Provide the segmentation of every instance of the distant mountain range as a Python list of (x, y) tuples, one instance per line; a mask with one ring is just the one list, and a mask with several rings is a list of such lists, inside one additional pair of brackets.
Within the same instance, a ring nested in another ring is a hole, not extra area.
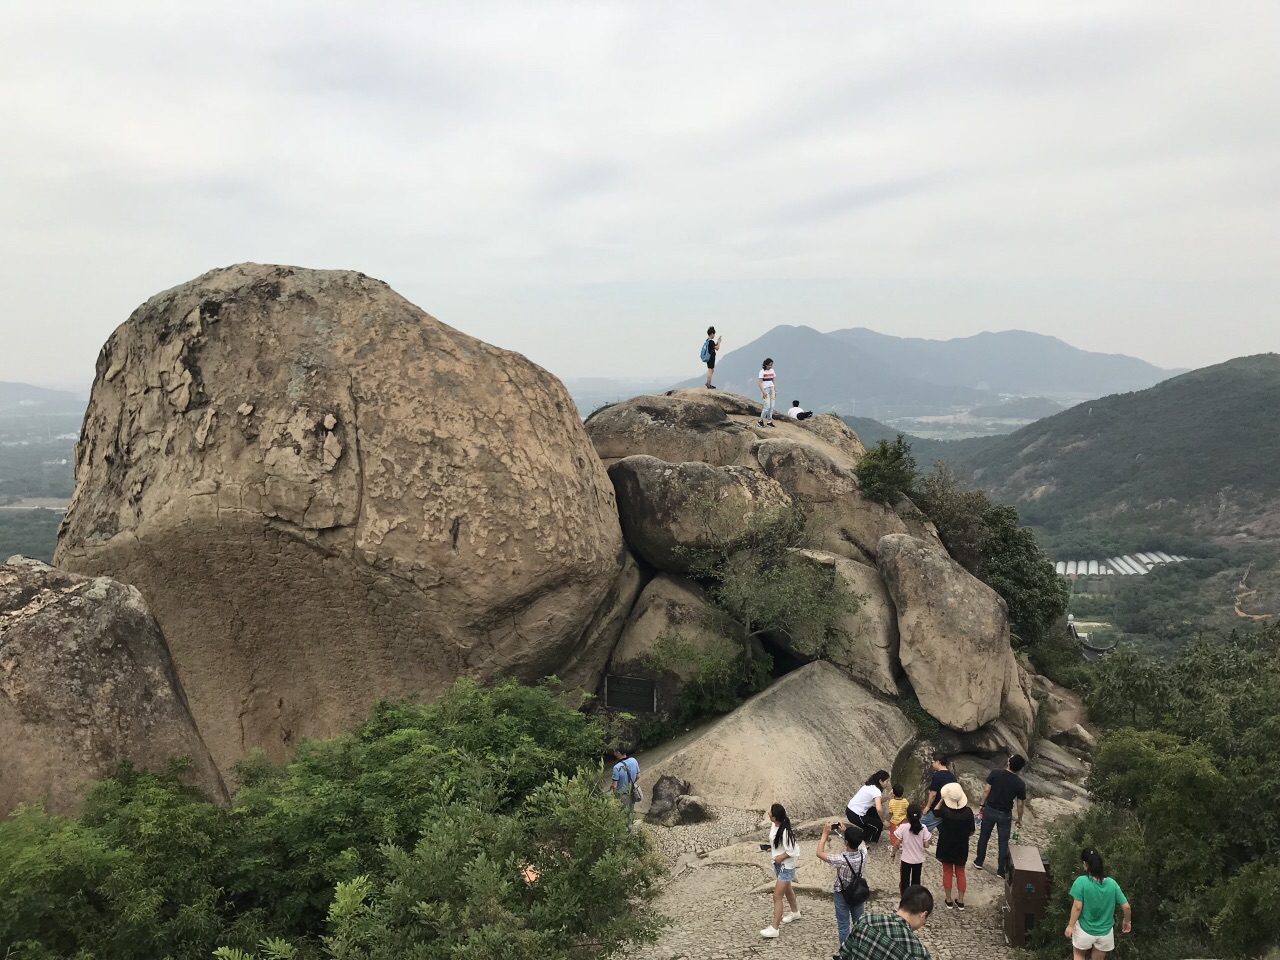
[[(1038, 396), (1080, 400), (1108, 393), (1144, 389), (1174, 374), (1135, 358), (1079, 350), (1055, 338), (1018, 330), (945, 340), (892, 337), (861, 328), (822, 333), (806, 326), (778, 326), (743, 347), (724, 352), (717, 362), (716, 385), (755, 397), (756, 375), (765, 356), (775, 359), (781, 404), (798, 398), (804, 406), (817, 410), (875, 417), (880, 420), (934, 415), (997, 404), (1001, 395)], [(680, 386), (697, 386), (701, 379), (694, 377)]]
[(70, 391), (48, 389), (27, 384), (11, 382), (0, 382), (0, 415), (7, 414), (83, 414), (88, 402)]
[[(1016, 505), (1023, 520), (1056, 535), (1087, 527), (1108, 530), (1131, 527), (1170, 531), (1235, 542), (1280, 542), (1280, 354), (1263, 354), (1236, 359), (1173, 377), (1145, 390), (1091, 400), (1002, 436), (944, 442), (910, 438), (919, 467), (926, 469), (934, 458), (946, 460), (964, 483), (986, 489), (995, 499)], [(891, 426), (860, 418), (846, 418), (867, 445), (897, 433)]]

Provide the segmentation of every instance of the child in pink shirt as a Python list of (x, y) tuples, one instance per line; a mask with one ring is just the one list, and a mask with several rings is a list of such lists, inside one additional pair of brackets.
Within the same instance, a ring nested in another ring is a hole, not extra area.
[(894, 832), (900, 846), (900, 896), (907, 887), (921, 882), (922, 865), (925, 859), (925, 852), (931, 839), (931, 832), (921, 822), (922, 811), (919, 804), (913, 803), (908, 806), (906, 821), (899, 825)]

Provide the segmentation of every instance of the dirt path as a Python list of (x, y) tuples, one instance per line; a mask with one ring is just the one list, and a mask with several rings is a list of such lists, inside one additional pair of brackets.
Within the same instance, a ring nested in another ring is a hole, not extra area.
[(1247, 588), (1247, 579), (1252, 567), (1251, 561), (1238, 585), (1239, 589), (1236, 595), (1234, 606), (1234, 611), (1238, 617), (1251, 620), (1266, 620), (1271, 618), (1272, 614), (1249, 614), (1241, 609), (1242, 602), (1248, 597), (1256, 594), (1258, 590)]

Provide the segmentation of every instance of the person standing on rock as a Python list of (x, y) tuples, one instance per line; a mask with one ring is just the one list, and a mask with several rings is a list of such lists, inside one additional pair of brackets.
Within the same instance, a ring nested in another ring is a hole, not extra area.
[(639, 773), (638, 761), (629, 755), (629, 749), (624, 745), (614, 749), (615, 762), (612, 773), (612, 789), (627, 817), (628, 832), (632, 832), (634, 825), (635, 786)]
[(721, 346), (722, 338), (716, 337), (716, 329), (712, 326), (707, 329), (707, 337), (701, 350), (701, 358), (707, 365), (707, 372), (705, 384), (706, 389), (716, 389), (712, 383), (717, 354)]
[(762, 367), (758, 375), (758, 385), (761, 391), (762, 399), (762, 409), (759, 422), (761, 426), (774, 427), (773, 416), (775, 407), (776, 393), (776, 379), (772, 358), (766, 358), (762, 363)]
[[(771, 823), (769, 843), (765, 847), (770, 851), (775, 878), (773, 894), (773, 913), (771, 925), (761, 930), (761, 936), (770, 939), (780, 936), (780, 925), (802, 918), (792, 884), (795, 878), (799, 848), (786, 809), (780, 804), (774, 803), (769, 810), (769, 819)], [(787, 913), (783, 912), (784, 898), (790, 909)]]
[(867, 914), (855, 923), (836, 960), (929, 960), (929, 952), (915, 934), (927, 921), (933, 909), (933, 896), (926, 886), (914, 885), (903, 891), (898, 909), (894, 914)]
[(940, 752), (935, 752), (932, 761), (932, 773), (928, 788), (928, 793), (923, 810), (923, 824), (931, 830), (936, 830), (942, 803), (940, 793), (945, 784), (957, 782), (957, 778), (948, 766), (948, 757)]
[(896, 828), (895, 833), (898, 840), (901, 860), (900, 869), (900, 896), (906, 888), (920, 883), (923, 865), (927, 848), (932, 837), (931, 832), (922, 823), (920, 805), (910, 804), (907, 811), (907, 821)]
[(852, 925), (860, 919), (865, 909), (865, 902), (849, 905), (842, 890), (864, 874), (868, 853), (861, 828), (852, 824), (845, 825), (841, 832), (846, 848), (838, 853), (827, 853), (826, 844), (833, 829), (839, 830), (841, 826), (838, 822), (833, 824), (825, 824), (818, 842), (816, 853), (818, 858), (836, 867), (836, 876), (833, 882), (833, 897), (839, 945), (843, 945)]
[[(969, 839), (976, 829), (974, 816), (969, 806), (969, 800), (962, 787), (957, 781), (942, 786), (940, 793), (942, 804), (937, 822), (936, 856), (942, 867), (942, 881), (947, 909), (965, 910), (964, 897), (967, 887), (966, 867), (969, 851)], [(953, 902), (952, 896), (953, 878), (958, 894)]]
[(867, 843), (877, 843), (884, 828), (884, 820), (882, 812), (883, 792), (890, 779), (890, 774), (883, 770), (878, 770), (869, 777), (850, 800), (846, 810), (847, 820), (862, 827)]
[(1014, 805), (1016, 801), (1016, 825), (1021, 828), (1026, 796), (1026, 784), (1018, 774), (1025, 765), (1025, 760), (1021, 755), (1013, 754), (1004, 770), (993, 770), (987, 778), (982, 799), (982, 819), (974, 867), (983, 868), (989, 839), (993, 827), (997, 830), (998, 838), (997, 875), (1004, 879)]
[(1131, 909), (1126, 897), (1115, 880), (1107, 876), (1100, 853), (1092, 848), (1086, 848), (1080, 853), (1085, 872), (1074, 881), (1070, 890), (1073, 905), (1065, 936), (1072, 941), (1074, 960), (1103, 960), (1106, 953), (1114, 949), (1114, 925), (1116, 908), (1120, 907), (1123, 914), (1122, 933), (1130, 933), (1132, 929)]

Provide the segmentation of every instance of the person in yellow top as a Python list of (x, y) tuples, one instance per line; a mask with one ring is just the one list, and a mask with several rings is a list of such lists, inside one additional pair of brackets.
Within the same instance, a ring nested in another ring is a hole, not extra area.
[(888, 801), (889, 819), (889, 828), (891, 851), (891, 859), (897, 857), (899, 841), (896, 836), (896, 828), (906, 820), (909, 801), (905, 798), (903, 785), (895, 782), (892, 786), (893, 798)]

